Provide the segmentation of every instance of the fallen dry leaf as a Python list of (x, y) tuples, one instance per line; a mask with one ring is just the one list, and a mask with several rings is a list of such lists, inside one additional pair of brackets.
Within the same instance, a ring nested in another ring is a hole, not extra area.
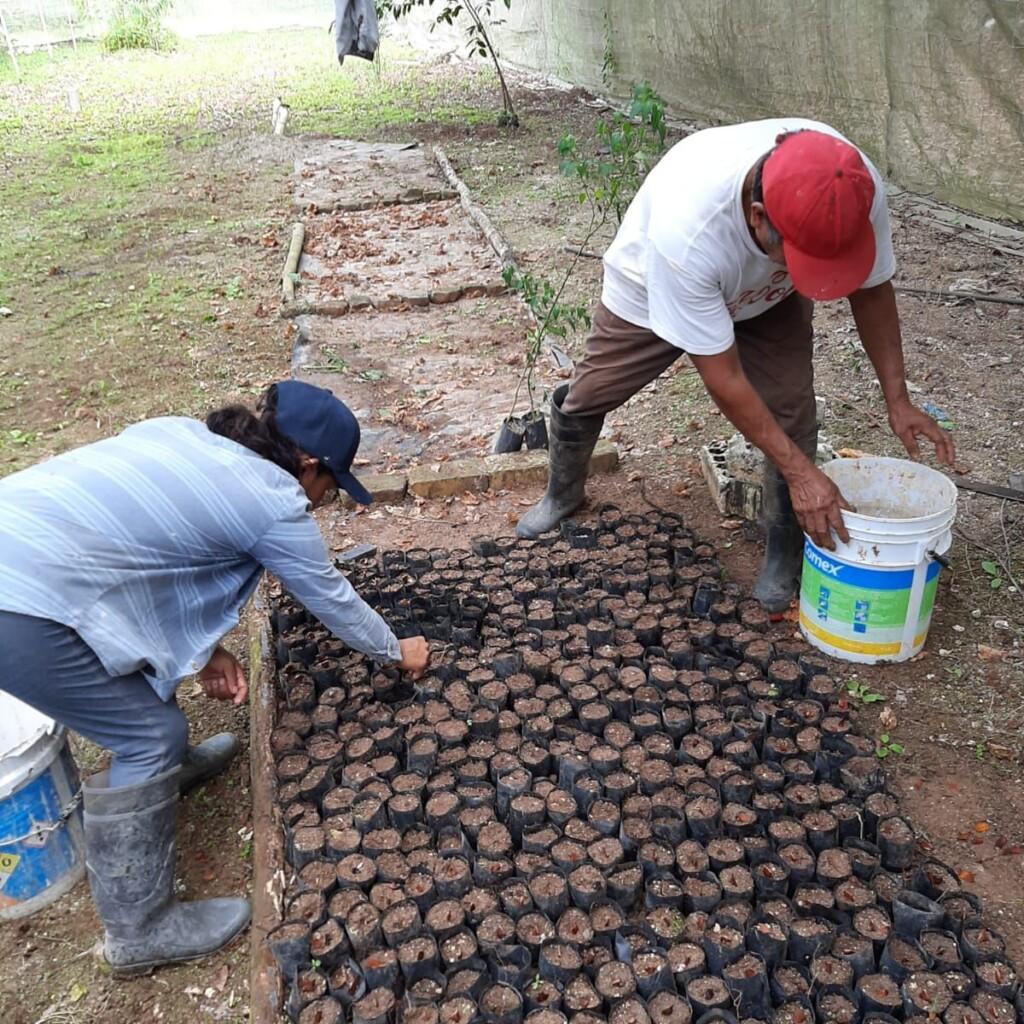
[(983, 834), (988, 832), (990, 828), (989, 822), (984, 821), (980, 821), (974, 824), (974, 828), (975, 832), (979, 834)]
[(966, 869), (962, 869), (957, 872), (958, 878), (963, 882), (969, 884), (975, 882), (975, 874), (971, 871)]
[(1008, 653), (1004, 650), (980, 643), (976, 646), (978, 655), (981, 660), (991, 662), (1004, 660)]
[(230, 969), (227, 964), (222, 964), (215, 973), (212, 982), (213, 986), (219, 992), (223, 992), (226, 986), (229, 977)]
[(996, 743), (988, 743), (986, 747), (987, 752), (997, 759), (1004, 760), (1013, 760), (1015, 757), (1015, 752), (1013, 748)]
[(888, 706), (882, 709), (879, 715), (880, 724), (887, 729), (892, 730), (896, 728), (898, 724), (898, 719), (894, 710)]

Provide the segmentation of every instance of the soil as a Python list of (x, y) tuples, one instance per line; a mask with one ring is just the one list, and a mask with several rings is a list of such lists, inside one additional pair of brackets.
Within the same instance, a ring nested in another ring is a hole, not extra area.
[(603, 964), (598, 970), (595, 981), (595, 986), (598, 992), (607, 1000), (611, 1002), (625, 997), (635, 992), (636, 982), (633, 973), (628, 964), (616, 962)]
[(439, 1008), (439, 1014), (442, 1024), (471, 1024), (476, 1017), (477, 1009), (473, 1000), (466, 996), (455, 996), (444, 1001)]
[(379, 988), (369, 993), (352, 1006), (352, 1019), (355, 1024), (366, 1024), (383, 1019), (390, 1013), (396, 1002), (394, 993), (387, 989)]
[(919, 941), (924, 951), (936, 961), (947, 964), (959, 962), (959, 948), (954, 935), (945, 935), (939, 932), (930, 931), (922, 933)]
[(818, 1016), (825, 1024), (850, 1024), (857, 1019), (857, 1008), (853, 1001), (839, 993), (826, 993), (820, 997), (817, 1004)]
[(477, 952), (477, 943), (475, 937), (467, 930), (458, 933), (443, 941), (440, 947), (441, 956), (446, 965), (457, 964), (463, 965), (465, 961)]
[(481, 998), (480, 1007), (486, 1013), (497, 1017), (515, 1010), (521, 1005), (521, 999), (515, 990), (505, 985), (494, 985), (487, 989)]
[(705, 975), (693, 980), (686, 985), (686, 993), (692, 1002), (697, 1001), (706, 1006), (722, 1005), (726, 1001), (731, 1002), (731, 997), (725, 984), (720, 978), (709, 975)]
[(635, 998), (627, 998), (614, 1005), (609, 1015), (610, 1024), (650, 1024), (650, 1018), (643, 1002)]
[(569, 971), (579, 971), (582, 966), (582, 960), (578, 951), (570, 945), (560, 942), (551, 942), (544, 946), (540, 953), (541, 958), (560, 970)]
[(521, 941), (531, 946), (538, 947), (556, 938), (556, 931), (551, 922), (541, 914), (533, 912), (525, 915), (517, 922), (516, 931)]
[(799, 971), (792, 967), (783, 966), (776, 969), (773, 976), (774, 982), (786, 998), (805, 993), (809, 990), (809, 982)]

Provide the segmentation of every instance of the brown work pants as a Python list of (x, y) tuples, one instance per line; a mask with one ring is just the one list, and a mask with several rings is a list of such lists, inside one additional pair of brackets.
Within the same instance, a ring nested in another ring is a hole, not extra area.
[[(755, 318), (735, 322), (735, 340), (744, 372), (785, 433), (807, 456), (814, 458), (817, 442), (817, 423), (813, 377), (812, 302), (795, 293)], [(571, 415), (589, 415), (607, 413), (623, 404), (682, 355), (682, 350), (658, 337), (652, 330), (631, 324), (612, 313), (599, 301), (582, 360), (577, 363), (561, 411)]]

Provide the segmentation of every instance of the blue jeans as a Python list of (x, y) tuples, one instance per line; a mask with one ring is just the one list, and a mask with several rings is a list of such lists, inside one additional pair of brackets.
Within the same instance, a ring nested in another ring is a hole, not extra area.
[(140, 783), (181, 763), (188, 744), (188, 722), (175, 701), (163, 702), (141, 673), (117, 677), (110, 676), (91, 649), (73, 629), (49, 620), (0, 611), (0, 689), (113, 753), (109, 782), (112, 788)]

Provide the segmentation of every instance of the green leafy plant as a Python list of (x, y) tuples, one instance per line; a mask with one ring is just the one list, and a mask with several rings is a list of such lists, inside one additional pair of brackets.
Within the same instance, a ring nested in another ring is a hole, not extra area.
[(162, 25), (162, 18), (171, 8), (173, 0), (112, 0), (110, 8), (106, 32), (102, 40), (103, 47), (109, 52), (132, 49), (167, 50), (173, 45), (173, 35)]
[(1001, 568), (996, 562), (989, 560), (981, 562), (981, 567), (983, 571), (989, 579), (989, 585), (991, 589), (997, 590), (1002, 587), (1004, 582)]
[(616, 112), (611, 119), (600, 121), (595, 130), (595, 154), (589, 155), (573, 135), (564, 135), (558, 143), (561, 172), (572, 178), (579, 188), (578, 200), (589, 208), (589, 221), (581, 242), (559, 284), (507, 267), (503, 275), (508, 289), (518, 293), (533, 314), (535, 326), (527, 335), (524, 369), (514, 394), (510, 416), (514, 415), (523, 385), (527, 388), (531, 411), (535, 410), (534, 371), (548, 335), (564, 338), (569, 331), (591, 324), (585, 303), (567, 304), (561, 302), (566, 288), (589, 244), (613, 218), (619, 223), (647, 174), (664, 150), (667, 130), (664, 101), (646, 82), (633, 87), (631, 105), (627, 113)]
[(31, 444), (36, 438), (36, 433), (23, 431), (19, 429), (12, 429), (7, 432), (7, 439), (10, 444), (18, 446), (23, 446)]
[(884, 695), (871, 691), (867, 684), (854, 681), (847, 682), (847, 693), (854, 699), (864, 704), (869, 704), (884, 701)]
[(664, 152), (667, 130), (664, 102), (647, 82), (633, 86), (631, 105), (627, 114), (616, 112), (611, 119), (599, 122), (595, 130), (597, 145), (595, 153), (590, 154), (584, 151), (575, 137), (570, 134), (563, 136), (558, 145), (562, 173), (573, 178), (581, 186), (580, 201), (589, 203), (602, 226), (613, 215), (620, 224), (628, 206), (647, 174)]
[(511, 0), (393, 0), (389, 3), (378, 0), (377, 9), (380, 16), (381, 9), (388, 10), (395, 19), (399, 19), (415, 8), (431, 8), (432, 15), (436, 10), (431, 29), (439, 25), (455, 26), (461, 15), (468, 15), (468, 23), (464, 21), (469, 54), (492, 60), (498, 77), (502, 94), (503, 112), (498, 123), (508, 127), (518, 127), (519, 122), (499, 58), (488, 31), (488, 25), (494, 24), (493, 13), (496, 4), (502, 4), (506, 10), (511, 9)]
[(512, 291), (518, 293), (533, 315), (535, 325), (526, 335), (526, 365), (518, 383), (513, 397), (512, 410), (516, 409), (523, 384), (527, 387), (531, 410), (535, 409), (534, 380), (534, 370), (546, 337), (551, 336), (565, 338), (570, 330), (575, 330), (590, 323), (587, 303), (564, 304), (560, 301), (569, 277), (568, 273), (557, 290), (547, 279), (540, 279), (529, 273), (521, 274), (513, 267), (507, 267), (502, 274), (505, 284)]
[(888, 733), (883, 733), (877, 738), (875, 753), (877, 758), (883, 760), (892, 755), (900, 755), (904, 753), (904, 746), (898, 742), (894, 741)]

